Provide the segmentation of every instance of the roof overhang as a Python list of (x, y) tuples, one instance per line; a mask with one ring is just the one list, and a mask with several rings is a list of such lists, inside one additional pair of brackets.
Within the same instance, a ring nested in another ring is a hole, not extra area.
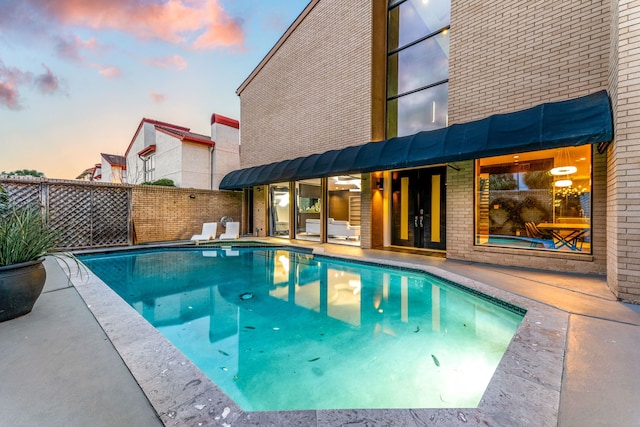
[(451, 125), (445, 128), (346, 148), (234, 171), (227, 174), (220, 183), (220, 189), (234, 190), (272, 183), (330, 176), (349, 173), (360, 173), (417, 167), (510, 154), (586, 144), (603, 144), (602, 149), (613, 139), (613, 125), (610, 101), (605, 90), (585, 96), (565, 101), (541, 104), (525, 110), (492, 116), (472, 122)]
[(144, 148), (140, 151), (137, 154), (138, 157), (142, 157), (147, 156), (155, 152), (156, 150), (156, 145), (154, 144), (152, 145), (150, 145)]

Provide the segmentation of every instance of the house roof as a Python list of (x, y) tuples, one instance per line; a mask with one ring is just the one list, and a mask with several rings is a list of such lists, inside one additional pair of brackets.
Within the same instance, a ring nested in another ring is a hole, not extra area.
[(311, 0), (309, 3), (296, 19), (289, 27), (276, 43), (251, 73), (243, 82), (236, 91), (236, 94), (239, 95), (275, 54), (295, 30), (308, 15), (320, 0)]
[(152, 144), (152, 145), (147, 146), (137, 153), (138, 157), (143, 157), (155, 152), (157, 147), (156, 148), (156, 144)]
[(165, 122), (155, 120), (146, 118), (143, 118), (140, 122), (138, 127), (125, 153), (125, 157), (127, 157), (135, 140), (137, 137), (144, 123), (148, 123), (152, 124), (156, 126), (162, 126), (166, 128), (169, 128), (187, 132), (191, 129), (189, 128)]
[(102, 158), (103, 158), (112, 166), (121, 166), (126, 167), (126, 159), (124, 156), (101, 153)]
[(208, 136), (203, 135), (191, 132), (163, 126), (157, 125), (156, 124), (155, 128), (159, 131), (179, 139), (183, 142), (191, 142), (213, 146), (215, 145), (215, 142)]
[(95, 172), (95, 167), (91, 167), (86, 169), (74, 179), (82, 179), (86, 176), (93, 176), (94, 170)]
[(211, 117), (211, 124), (212, 126), (215, 122), (216, 123), (228, 126), (234, 128), (239, 129), (240, 124), (238, 120), (233, 119), (217, 114), (213, 113)]

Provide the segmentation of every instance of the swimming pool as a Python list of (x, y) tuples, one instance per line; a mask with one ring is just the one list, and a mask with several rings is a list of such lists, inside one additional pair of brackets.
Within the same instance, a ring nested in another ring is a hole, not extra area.
[(523, 310), (466, 292), (460, 287), (423, 273), (348, 262), (284, 249), (208, 249), (159, 250), (79, 257), (87, 266), (150, 322), (245, 410), (339, 409), (344, 408), (409, 408), (476, 407), (494, 371), (524, 314)]

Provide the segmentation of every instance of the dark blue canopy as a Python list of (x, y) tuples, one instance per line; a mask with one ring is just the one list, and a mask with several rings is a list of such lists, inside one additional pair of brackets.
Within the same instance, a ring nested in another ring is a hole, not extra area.
[(411, 135), (346, 148), (239, 170), (228, 173), (221, 182), (220, 189), (233, 190), (276, 182), (282, 182), (352, 173), (361, 173), (423, 166), (495, 156), (563, 147), (610, 142), (613, 137), (612, 113), (609, 98), (605, 90), (590, 95), (566, 101), (542, 104), (525, 110), (504, 114), (495, 115), (469, 123), (457, 124), (438, 130), (421, 132)]

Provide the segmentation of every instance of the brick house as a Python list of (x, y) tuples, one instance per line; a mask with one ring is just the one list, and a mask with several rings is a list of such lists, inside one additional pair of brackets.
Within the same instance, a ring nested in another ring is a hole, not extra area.
[[(225, 176), (220, 189), (243, 190), (248, 223), (263, 235), (349, 244), (355, 241), (327, 234), (331, 219), (357, 220), (361, 229), (358, 244), (364, 248), (380, 247), (439, 252), (450, 259), (606, 275), (610, 288), (623, 300), (640, 301), (640, 268), (636, 267), (640, 233), (636, 175), (640, 142), (636, 116), (640, 94), (638, 50), (640, 4), (616, 1), (537, 2), (534, 8), (526, 2), (429, 1), (401, 0), (346, 3), (335, 0), (312, 0), (238, 89), (243, 127), (240, 169)], [(306, 227), (308, 219), (319, 220), (319, 233)], [(374, 152), (380, 161), (371, 161)]]

